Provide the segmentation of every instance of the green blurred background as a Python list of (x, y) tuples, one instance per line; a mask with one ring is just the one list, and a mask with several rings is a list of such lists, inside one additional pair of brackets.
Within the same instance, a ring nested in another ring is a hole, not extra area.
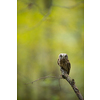
[[(41, 77), (48, 76), (48, 75), (53, 76), (57, 76), (61, 75), (60, 68), (57, 64), (58, 55), (61, 53), (67, 53), (70, 61), (71, 65), (70, 77), (74, 79), (75, 79), (76, 86), (77, 86), (83, 96), (84, 96), (84, 2), (81, 0), (17, 0), (17, 99), (20, 100), (78, 100), (77, 96), (76, 95), (71, 87), (67, 81), (62, 79), (60, 81), (60, 87), (59, 84), (59, 80), (57, 79), (48, 78), (44, 80), (40, 80), (31, 84), (23, 85), (26, 83), (31, 82)], [(60, 88), (61, 85), (61, 90)]]

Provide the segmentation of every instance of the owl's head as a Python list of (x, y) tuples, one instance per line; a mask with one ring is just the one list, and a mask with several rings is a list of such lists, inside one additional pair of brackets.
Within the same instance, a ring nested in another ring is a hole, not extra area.
[(65, 53), (60, 53), (59, 56), (60, 60), (63, 59), (68, 59), (68, 55)]

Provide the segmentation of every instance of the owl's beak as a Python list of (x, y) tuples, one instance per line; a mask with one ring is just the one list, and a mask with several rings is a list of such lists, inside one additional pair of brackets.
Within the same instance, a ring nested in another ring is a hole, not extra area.
[(62, 57), (62, 60), (65, 61), (65, 57)]
[(65, 59), (62, 59), (63, 63), (67, 62), (65, 60)]
[(64, 60), (65, 58), (63, 55), (62, 59)]

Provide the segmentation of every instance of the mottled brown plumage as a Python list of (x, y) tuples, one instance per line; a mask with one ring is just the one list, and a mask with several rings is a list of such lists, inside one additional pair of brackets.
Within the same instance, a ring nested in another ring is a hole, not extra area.
[(64, 53), (61, 53), (60, 55), (59, 53), (59, 57), (57, 62), (60, 67), (66, 71), (69, 76), (71, 65), (68, 59), (68, 55)]

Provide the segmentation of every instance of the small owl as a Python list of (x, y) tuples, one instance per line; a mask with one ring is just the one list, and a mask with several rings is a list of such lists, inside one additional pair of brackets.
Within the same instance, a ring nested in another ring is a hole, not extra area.
[(67, 72), (68, 76), (70, 72), (71, 65), (68, 59), (68, 55), (64, 53), (60, 53), (59, 56), (58, 61), (57, 62), (60, 67)]

